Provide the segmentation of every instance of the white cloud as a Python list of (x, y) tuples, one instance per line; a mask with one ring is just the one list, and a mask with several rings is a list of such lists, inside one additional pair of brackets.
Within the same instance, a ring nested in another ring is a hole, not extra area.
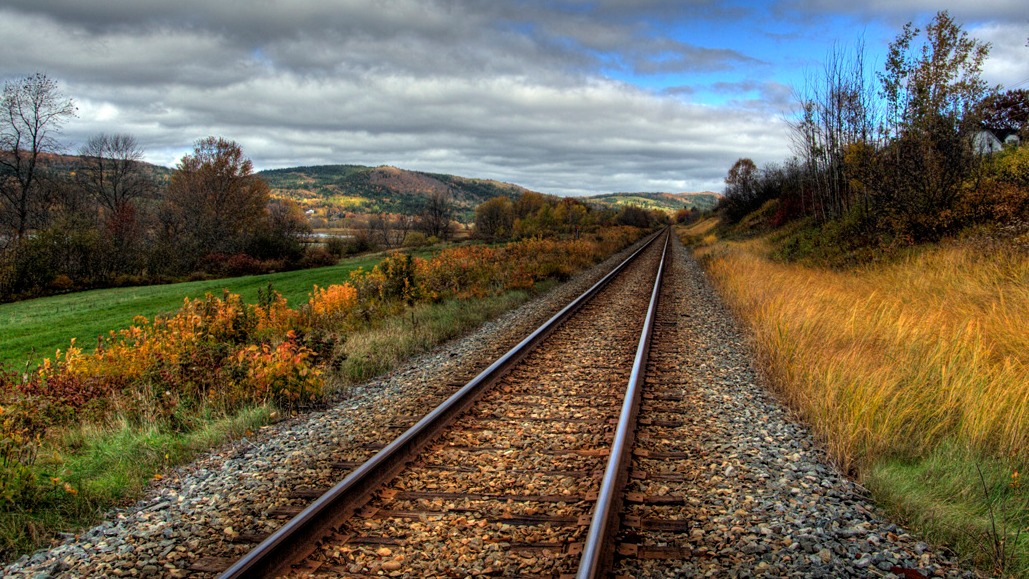
[(1029, 41), (1029, 23), (1006, 23), (991, 23), (971, 29), (968, 34), (991, 44), (990, 57), (984, 65), (983, 76), (992, 84), (998, 84), (1005, 88), (1029, 88), (1029, 47), (1026, 46)]

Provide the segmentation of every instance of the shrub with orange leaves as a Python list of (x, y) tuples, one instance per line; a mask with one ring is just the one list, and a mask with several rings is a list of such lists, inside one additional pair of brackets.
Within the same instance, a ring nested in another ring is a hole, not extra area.
[(290, 330), (283, 341), (276, 345), (265, 343), (245, 347), (233, 352), (222, 372), (228, 378), (226, 387), (213, 394), (222, 405), (233, 407), (245, 402), (250, 403), (271, 401), (292, 406), (312, 401), (321, 396), (323, 387), (322, 372), (316, 364), (314, 351), (300, 343), (295, 333)]
[[(94, 399), (111, 399), (110, 407), (132, 419), (149, 419), (172, 416), (182, 405), (193, 406), (214, 402), (226, 410), (269, 400), (288, 405), (309, 400), (311, 392), (321, 392), (321, 374), (315, 370), (314, 351), (300, 343), (295, 332), (301, 317), (276, 293), (260, 304), (245, 304), (238, 295), (226, 293), (220, 299), (209, 294), (203, 299), (185, 300), (182, 308), (174, 316), (154, 318), (153, 322), (139, 316), (133, 326), (110, 334), (102, 340), (94, 353), (85, 356), (74, 346), (54, 362), (45, 361), (34, 375), (25, 380), (24, 390), (44, 392), (54, 405), (76, 408)], [(53, 388), (54, 384), (76, 384), (79, 392), (73, 397), (63, 393), (69, 388)], [(284, 364), (295, 363), (295, 369), (286, 372)]]
[(417, 277), (421, 287), (421, 293), (433, 301), (451, 298), (465, 299), (497, 294), (505, 288), (506, 273), (497, 250), (483, 246), (465, 246), (440, 252), (430, 260), (421, 260), (418, 264)]
[(254, 308), (254, 312), (257, 318), (257, 324), (256, 331), (259, 338), (272, 338), (285, 335), (289, 331), (297, 327), (300, 322), (299, 312), (289, 307), (285, 298), (280, 294), (272, 290), (269, 283), (268, 291), (258, 291), (258, 303)]
[(316, 284), (307, 304), (309, 326), (317, 328), (329, 328), (337, 326), (351, 314), (358, 303), (358, 293), (355, 287), (349, 283), (344, 283), (340, 285), (331, 285), (326, 288), (319, 288)]

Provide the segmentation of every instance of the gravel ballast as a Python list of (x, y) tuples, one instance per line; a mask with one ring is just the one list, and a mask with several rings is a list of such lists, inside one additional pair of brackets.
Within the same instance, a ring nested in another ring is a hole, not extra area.
[[(240, 540), (251, 534), (268, 534), (286, 520), (273, 515), (277, 507), (297, 505), (291, 495), (297, 489), (326, 487), (336, 482), (332, 464), (341, 460), (362, 460), (371, 455), (368, 444), (385, 442), (398, 434), (395, 423), (426, 413), (424, 399), (438, 397), (456, 375), (466, 375), (470, 365), (480, 365), (491, 343), (513, 344), (613, 267), (625, 252), (469, 334), (415, 359), (387, 375), (346, 390), (324, 410), (293, 417), (214, 450), (154, 482), (145, 497), (130, 507), (111, 511), (99, 525), (67, 537), (53, 547), (23, 557), (3, 570), (4, 577), (212, 577), (216, 573), (190, 570), (199, 563), (216, 567), (242, 555), (254, 545)], [(712, 430), (703, 437), (709, 448), (708, 463), (720, 465), (720, 485), (733, 495), (754, 497), (752, 501), (726, 509), (724, 495), (711, 493), (710, 540), (711, 557), (674, 569), (654, 560), (638, 571), (649, 576), (843, 576), (876, 577), (905, 576), (905, 569), (927, 576), (974, 577), (895, 524), (881, 518), (859, 487), (833, 469), (809, 433), (768, 393), (754, 367), (744, 336), (695, 263), (679, 246), (675, 280), (686, 292), (697, 356), (683, 368), (699, 402), (697, 422)], [(737, 527), (739, 521), (758, 531), (744, 543), (728, 544), (719, 529)], [(724, 476), (728, 465), (747, 476)]]

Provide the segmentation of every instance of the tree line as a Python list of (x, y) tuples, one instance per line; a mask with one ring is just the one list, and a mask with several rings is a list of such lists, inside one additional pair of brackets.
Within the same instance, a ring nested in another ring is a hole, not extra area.
[(647, 228), (670, 221), (669, 217), (662, 211), (650, 211), (634, 205), (627, 205), (618, 210), (590, 205), (576, 198), (561, 198), (534, 192), (526, 191), (512, 199), (506, 196), (495, 197), (478, 205), (475, 210), (475, 235), (483, 240), (496, 241), (542, 236), (560, 235), (578, 239), (585, 233), (600, 227), (620, 225)]
[(991, 89), (980, 76), (991, 46), (969, 37), (947, 12), (941, 10), (922, 31), (908, 22), (890, 45), (883, 67), (872, 75), (866, 63), (864, 44), (858, 42), (851, 52), (838, 47), (831, 51), (819, 72), (797, 91), (800, 113), (790, 122), (794, 156), (782, 163), (759, 167), (749, 158), (738, 159), (727, 173), (725, 195), (719, 208), (726, 221), (734, 222), (773, 199), (777, 200), (773, 223), (806, 217), (818, 224), (834, 223), (849, 243), (890, 245), (934, 240), (976, 221), (1020, 219), (1029, 214), (1029, 149), (1012, 145), (995, 155), (985, 154), (983, 131), (1029, 138), (1029, 91)]
[(304, 249), (310, 229), (305, 216), (295, 201), (271, 198), (269, 186), (253, 172), (253, 165), (236, 142), (216, 137), (202, 138), (168, 175), (143, 162), (144, 150), (130, 134), (100, 134), (89, 138), (74, 158), (60, 155), (59, 134), (64, 124), (77, 114), (74, 102), (63, 95), (55, 81), (40, 73), (5, 83), (0, 108), (0, 302), (81, 288), (163, 282), (181, 279), (263, 272), (328, 262), (328, 256)]

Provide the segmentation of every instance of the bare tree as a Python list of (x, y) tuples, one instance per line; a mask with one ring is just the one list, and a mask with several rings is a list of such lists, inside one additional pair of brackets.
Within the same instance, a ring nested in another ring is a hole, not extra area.
[(395, 229), (393, 222), (390, 216), (384, 212), (380, 212), (370, 217), (368, 221), (368, 227), (370, 232), (370, 236), (374, 243), (386, 249), (392, 249), (400, 245), (403, 240)]
[(851, 187), (856, 177), (848, 167), (847, 156), (863, 150), (873, 142), (877, 113), (875, 108), (874, 87), (866, 71), (863, 42), (858, 42), (851, 57), (839, 47), (835, 47), (828, 55), (821, 74), (808, 82), (805, 92), (801, 97), (801, 117), (792, 126), (794, 150), (804, 163), (813, 198), (809, 199), (800, 198), (805, 210), (809, 209), (822, 220), (838, 218), (850, 210), (859, 197), (868, 206), (865, 190)]
[(81, 187), (95, 199), (98, 205), (113, 215), (122, 212), (129, 203), (152, 192), (155, 186), (153, 180), (142, 164), (144, 151), (133, 136), (124, 134), (100, 134), (90, 138), (79, 150), (79, 154), (82, 158), (82, 163), (77, 173), (77, 179)]
[(45, 205), (41, 186), (41, 162), (44, 155), (58, 150), (58, 143), (54, 135), (59, 132), (64, 122), (75, 115), (76, 108), (72, 100), (64, 98), (55, 82), (41, 72), (20, 80), (5, 83), (0, 104), (0, 206), (0, 218), (16, 240), (24, 239)]
[(436, 190), (431, 193), (425, 208), (419, 215), (418, 226), (420, 230), (428, 236), (433, 236), (442, 240), (449, 240), (452, 234), (451, 223), (454, 211), (451, 197), (451, 191), (447, 190)]

